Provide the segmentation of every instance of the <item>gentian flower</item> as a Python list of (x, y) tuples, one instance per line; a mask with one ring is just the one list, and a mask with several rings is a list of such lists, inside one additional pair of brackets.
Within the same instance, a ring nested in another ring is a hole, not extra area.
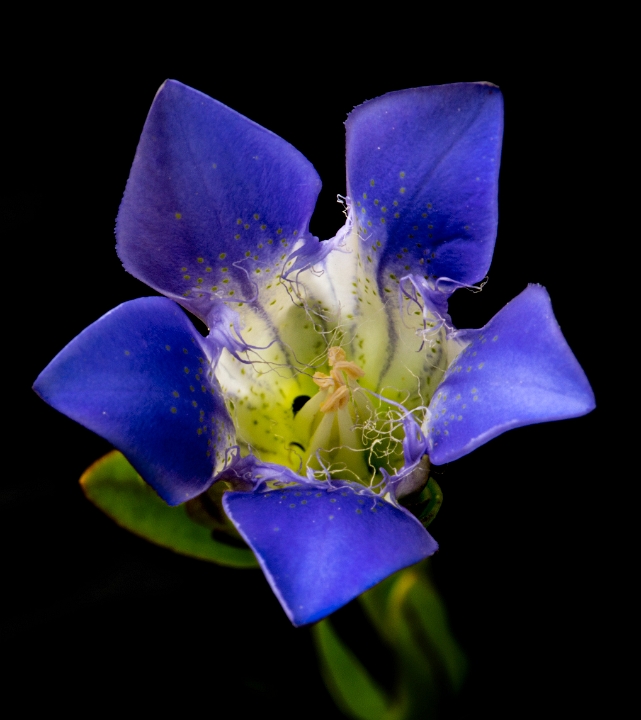
[[(170, 80), (160, 88), (146, 120), (116, 224), (117, 250), (126, 270), (167, 297), (138, 298), (114, 309), (75, 338), (38, 377), (34, 388), (47, 402), (116, 445), (153, 489), (171, 506), (211, 495), (216, 487), (227, 517), (254, 552), (284, 610), (296, 626), (317, 621), (394, 572), (433, 554), (438, 546), (419, 519), (402, 504), (425, 487), (430, 465), (456, 460), (509, 428), (586, 414), (595, 406), (589, 383), (562, 336), (545, 289), (531, 284), (480, 330), (455, 330), (447, 313), (448, 298), (457, 288), (473, 286), (486, 276), (493, 252), (497, 221), (497, 189), (502, 133), (502, 95), (494, 85), (483, 83), (436, 86), (391, 93), (358, 106), (347, 119), (347, 222), (334, 238), (321, 242), (307, 228), (321, 184), (312, 165), (288, 143), (213, 99)], [(179, 306), (201, 319), (210, 330), (204, 338)]]

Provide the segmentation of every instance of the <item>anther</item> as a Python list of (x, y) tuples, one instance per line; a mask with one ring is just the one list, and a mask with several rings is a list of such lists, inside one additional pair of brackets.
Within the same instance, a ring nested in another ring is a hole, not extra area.
[(335, 383), (335, 379), (321, 372), (316, 372), (313, 377), (313, 382), (321, 388), (324, 389), (329, 389), (333, 390)]
[(365, 372), (356, 364), (350, 361), (341, 360), (334, 363), (332, 371), (332, 377), (336, 378), (339, 371), (345, 372), (346, 375), (352, 379), (357, 379), (364, 376)]
[(329, 348), (328, 353), (328, 364), (332, 367), (338, 362), (345, 361), (346, 357), (345, 351), (341, 347), (335, 346)]
[(320, 371), (314, 374), (313, 381), (322, 389), (329, 390), (331, 394), (320, 407), (321, 411), (326, 413), (341, 409), (347, 405), (350, 397), (350, 390), (348, 386), (353, 386), (353, 382), (365, 374), (361, 368), (351, 361), (347, 361), (345, 351), (336, 345), (328, 349), (328, 363), (332, 369), (329, 377)]
[(348, 387), (344, 385), (340, 385), (320, 407), (320, 410), (325, 413), (339, 410), (347, 405), (350, 395), (350, 391)]

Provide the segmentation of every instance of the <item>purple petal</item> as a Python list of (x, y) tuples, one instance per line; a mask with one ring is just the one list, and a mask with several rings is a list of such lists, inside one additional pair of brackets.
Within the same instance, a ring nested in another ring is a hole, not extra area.
[(429, 464), (427, 456), (428, 450), (428, 442), (421, 428), (410, 413), (403, 418), (403, 427), (405, 436), (403, 440), (404, 466), (398, 473), (390, 478), (395, 498), (398, 499), (423, 487), (428, 480)]
[(175, 81), (167, 81), (160, 89), (151, 107), (138, 147), (117, 221), (118, 253), (128, 271), (151, 286), (176, 300), (205, 320), (212, 297), (247, 301), (255, 298), (260, 281), (278, 274), (295, 242), (308, 236), (308, 225), (321, 184), (315, 169), (297, 150), (277, 136), (211, 98)]
[(268, 483), (273, 483), (272, 489), (288, 485), (305, 483), (306, 479), (285, 466), (260, 460), (252, 454), (241, 457), (235, 453), (233, 457), (221, 474), (217, 477), (217, 481), (225, 481), (235, 490), (246, 492), (258, 491), (262, 492), (268, 490)]
[(460, 333), (460, 337), (472, 343), (453, 361), (430, 406), (431, 417), (428, 427), (431, 461), (438, 464), (455, 460), (509, 429), (535, 423), (581, 416), (595, 408), (594, 397), (586, 376), (568, 346), (555, 319), (547, 292), (542, 286), (530, 285), (504, 308), (482, 329)]
[(217, 383), (210, 368), (203, 340), (178, 305), (164, 298), (151, 297), (139, 299), (122, 304), (88, 327), (58, 354), (37, 379), (33, 389), (52, 406), (106, 439), (123, 452), (142, 477), (171, 505), (179, 504), (202, 492), (210, 485), (214, 472), (224, 465), (225, 451), (234, 441), (234, 430)]
[(393, 92), (358, 106), (347, 119), (347, 164), (348, 190), (354, 215), (370, 257), (378, 257), (378, 278), (381, 289), (410, 272), (437, 277), (446, 277), (469, 285), (484, 277), (491, 261), (497, 227), (497, 190), (503, 123), (503, 98), (497, 87), (486, 83), (462, 83)]
[(348, 602), (389, 575), (434, 553), (438, 545), (414, 517), (375, 496), (358, 494), (346, 487), (336, 491), (300, 486), (266, 493), (226, 493), (223, 500), (226, 512), (254, 552), (271, 586), (293, 624), (299, 626), (319, 620)]

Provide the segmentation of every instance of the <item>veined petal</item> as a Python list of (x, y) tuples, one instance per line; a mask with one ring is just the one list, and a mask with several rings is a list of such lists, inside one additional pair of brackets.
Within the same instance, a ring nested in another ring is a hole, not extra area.
[(287, 142), (215, 100), (176, 81), (167, 81), (160, 89), (152, 105), (141, 136), (117, 222), (118, 253), (128, 271), (151, 286), (173, 298), (206, 321), (212, 296), (235, 302), (255, 299), (259, 288), (278, 275), (295, 243), (308, 236), (308, 224), (322, 183), (311, 164)]
[(568, 346), (554, 317), (549, 297), (545, 289), (537, 285), (530, 285), (504, 308), (482, 329), (461, 332), (460, 337), (469, 343), (449, 368), (430, 406), (431, 415), (428, 427), (429, 455), (433, 463), (440, 464), (458, 459), (508, 429), (530, 424), (580, 416), (590, 412), (595, 406), (594, 397), (586, 376)]
[(471, 284), (483, 278), (491, 262), (497, 227), (497, 192), (503, 121), (502, 95), (497, 87), (487, 83), (461, 83), (393, 92), (360, 105), (349, 116), (347, 122), (347, 167), (348, 189), (354, 221), (366, 251), (376, 265), (380, 293), (394, 289), (399, 278), (411, 272), (437, 278), (446, 277), (461, 283)]
[(151, 296), (122, 304), (88, 327), (58, 354), (36, 380), (33, 388), (49, 404), (109, 441), (124, 454), (139, 473), (169, 505), (177, 505), (204, 491), (211, 483), (213, 476), (225, 465), (225, 450), (235, 443), (234, 430), (209, 361), (220, 352), (216, 347), (209, 350), (182, 310), (173, 301)]
[(389, 575), (434, 553), (438, 544), (411, 514), (384, 501), (372, 494), (357, 493), (348, 486), (336, 490), (299, 486), (263, 493), (226, 492), (223, 501), (226, 512), (255, 554), (272, 588), (292, 623), (297, 626), (314, 622), (326, 616)]

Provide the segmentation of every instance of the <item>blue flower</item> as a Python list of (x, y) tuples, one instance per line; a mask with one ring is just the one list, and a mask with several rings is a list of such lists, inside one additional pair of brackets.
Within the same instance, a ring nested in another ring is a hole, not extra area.
[[(579, 416), (595, 407), (589, 383), (561, 334), (544, 287), (530, 285), (480, 330), (455, 330), (447, 313), (447, 299), (459, 287), (469, 287), (484, 279), (492, 257), (497, 223), (497, 189), (502, 133), (502, 97), (496, 86), (482, 83), (427, 87), (388, 94), (357, 107), (347, 119), (347, 222), (335, 237), (320, 243), (307, 229), (321, 183), (311, 164), (285, 141), (207, 96), (171, 80), (158, 91), (143, 131), (117, 221), (118, 254), (128, 271), (167, 297), (140, 298), (115, 308), (76, 337), (39, 376), (34, 388), (48, 403), (113, 443), (166, 502), (176, 506), (207, 491), (216, 481), (230, 483), (222, 502), (229, 518), (252, 549), (289, 618), (298, 626), (320, 619), (392, 573), (434, 553), (438, 544), (398, 500), (426, 485), (430, 465), (453, 461), (508, 429), (532, 423)], [(203, 338), (178, 305), (205, 321), (210, 333)]]

